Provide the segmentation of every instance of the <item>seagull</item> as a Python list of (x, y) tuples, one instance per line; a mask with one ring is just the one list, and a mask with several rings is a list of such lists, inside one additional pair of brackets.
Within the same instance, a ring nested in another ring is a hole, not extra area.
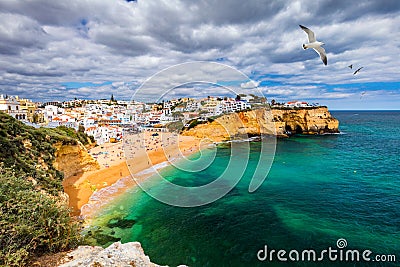
[(353, 74), (354, 75), (355, 75), (364, 67), (361, 67), (357, 69)]
[(315, 36), (314, 32), (307, 28), (307, 27), (300, 25), (299, 25), (301, 29), (302, 29), (307, 33), (309, 42), (308, 44), (303, 44), (303, 49), (312, 48), (319, 54), (322, 61), (323, 61), (324, 65), (327, 65), (327, 58), (325, 49), (322, 47), (320, 46), (324, 45), (324, 43), (317, 41)]
[(348, 66), (351, 70), (353, 66), (353, 65), (354, 64), (352, 64)]

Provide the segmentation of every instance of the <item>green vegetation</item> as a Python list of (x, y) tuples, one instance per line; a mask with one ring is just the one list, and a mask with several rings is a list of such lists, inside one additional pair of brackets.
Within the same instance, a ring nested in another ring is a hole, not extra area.
[(183, 125), (182, 121), (174, 121), (176, 122), (171, 122), (165, 125), (165, 126), (168, 130), (172, 132), (176, 132), (179, 133), (182, 129), (184, 125)]
[(43, 128), (36, 129), (26, 125), (18, 121), (4, 113), (0, 112), (0, 162), (2, 162), (5, 168), (11, 168), (16, 171), (19, 175), (32, 178), (37, 182), (37, 186), (47, 191), (51, 194), (55, 195), (62, 190), (61, 182), (64, 175), (53, 167), (54, 155), (55, 149), (52, 144), (58, 143), (76, 145), (80, 139), (86, 143), (91, 142), (87, 135), (82, 132), (77, 132), (73, 129), (64, 127), (59, 127), (55, 129)]
[(57, 132), (62, 135), (66, 135), (80, 142), (84, 145), (88, 145), (94, 143), (95, 143), (94, 137), (92, 136), (88, 136), (88, 135), (84, 133), (84, 128), (83, 126), (79, 126), (78, 131), (76, 131), (72, 128), (71, 128), (64, 126), (60, 126), (55, 129), (56, 131)]
[(0, 266), (26, 266), (29, 258), (51, 252), (55, 252), (76, 246), (79, 239), (78, 226), (71, 220), (67, 206), (61, 200), (59, 195), (62, 190), (62, 184), (63, 174), (53, 167), (55, 149), (53, 145), (57, 143), (68, 144), (77, 144), (79, 139), (90, 142), (84, 133), (63, 127), (52, 129), (41, 128), (37, 129), (27, 126), (0, 111), (0, 254)]
[(34, 189), (33, 184), (18, 176), (18, 174), (8, 169), (0, 168), (0, 241), (0, 266), (27, 266), (29, 259), (33, 256), (38, 256), (46, 253), (59, 251), (75, 247), (78, 243), (80, 238), (78, 230), (78, 225), (71, 220), (68, 208), (61, 203), (57, 202), (57, 198)]
[(319, 106), (303, 107), (290, 107), (276, 106), (272, 106), (271, 109), (280, 110), (310, 110), (322, 108), (327, 108), (327, 106)]
[(220, 114), (218, 115), (212, 116), (207, 118), (208, 122), (212, 123), (212, 122), (221, 117), (227, 114)]
[(194, 119), (189, 122), (189, 126), (188, 129), (194, 128), (196, 126), (200, 124), (202, 124), (206, 123), (206, 121), (204, 122), (205, 121), (200, 121), (196, 119)]

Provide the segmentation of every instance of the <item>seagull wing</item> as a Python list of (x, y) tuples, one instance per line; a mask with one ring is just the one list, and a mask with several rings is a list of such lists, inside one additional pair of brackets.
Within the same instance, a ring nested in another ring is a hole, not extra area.
[(327, 65), (327, 59), (326, 52), (324, 48), (319, 46), (320, 47), (314, 48), (313, 48), (320, 56), (321, 60), (323, 61), (324, 65)]
[(361, 67), (357, 69), (353, 74), (354, 75), (358, 73), (363, 67)]
[(316, 41), (316, 38), (314, 32), (307, 28), (307, 27), (300, 25), (299, 25), (301, 29), (302, 29), (307, 33), (310, 44), (311, 43)]

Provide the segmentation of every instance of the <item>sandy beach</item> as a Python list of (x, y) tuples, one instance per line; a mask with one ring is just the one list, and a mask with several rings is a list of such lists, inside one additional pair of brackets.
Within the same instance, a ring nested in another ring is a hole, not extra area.
[(163, 162), (169, 162), (191, 154), (210, 144), (199, 139), (189, 136), (182, 136), (174, 133), (164, 132), (160, 132), (156, 134), (152, 132), (144, 132), (142, 133), (126, 135), (122, 142), (104, 144), (93, 148), (88, 151), (99, 163), (100, 167), (99, 170), (87, 172), (66, 178), (63, 182), (64, 190), (69, 196), (69, 205), (72, 211), (72, 215), (76, 216), (81, 215), (87, 218), (100, 207), (98, 203), (104, 204), (108, 200), (126, 191), (127, 189), (137, 185), (132, 176), (136, 179), (145, 179), (151, 174), (143, 175), (134, 175)]

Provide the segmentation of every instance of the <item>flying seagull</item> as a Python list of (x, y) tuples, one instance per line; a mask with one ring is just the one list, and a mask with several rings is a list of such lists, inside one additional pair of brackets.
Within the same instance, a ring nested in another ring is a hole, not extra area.
[(351, 70), (353, 66), (353, 65), (354, 64), (352, 64), (348, 66)]
[(303, 49), (313, 48), (320, 56), (321, 60), (323, 61), (324, 65), (327, 65), (327, 58), (325, 49), (321, 46), (325, 44), (324, 43), (317, 41), (315, 36), (314, 32), (307, 28), (307, 27), (300, 25), (299, 25), (301, 29), (302, 29), (307, 33), (309, 42), (308, 44), (303, 44)]
[(361, 67), (357, 69), (353, 74), (354, 75), (355, 75), (364, 67)]

